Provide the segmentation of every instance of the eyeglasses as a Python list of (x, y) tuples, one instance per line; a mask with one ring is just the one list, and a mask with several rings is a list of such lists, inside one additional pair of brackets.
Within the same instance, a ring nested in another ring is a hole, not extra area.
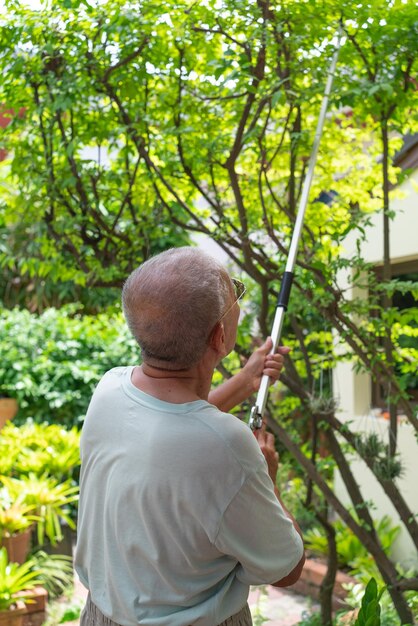
[(235, 293), (235, 299), (231, 306), (226, 310), (218, 321), (218, 323), (222, 321), (227, 314), (228, 314), (235, 305), (244, 295), (246, 291), (246, 287), (245, 286), (240, 280), (235, 278), (231, 278), (233, 285)]
[(233, 284), (235, 292), (236, 302), (238, 302), (244, 295), (246, 291), (246, 288), (243, 282), (242, 282), (238, 279), (234, 278), (230, 278)]

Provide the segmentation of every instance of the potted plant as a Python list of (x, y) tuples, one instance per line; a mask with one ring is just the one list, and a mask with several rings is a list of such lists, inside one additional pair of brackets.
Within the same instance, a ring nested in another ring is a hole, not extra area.
[(38, 573), (33, 570), (34, 563), (30, 560), (23, 564), (9, 562), (6, 549), (4, 547), (0, 549), (0, 626), (20, 626), (23, 622), (23, 618), (26, 611), (25, 603), (30, 602), (31, 596), (31, 592), (39, 582)]
[(0, 388), (0, 431), (6, 422), (14, 418), (18, 409), (18, 402), (16, 398), (16, 392), (15, 387), (18, 376), (18, 371), (3, 360), (0, 364), (0, 379), (1, 383)]
[(2, 476), (1, 480), (8, 490), (12, 497), (20, 498), (23, 503), (31, 507), (37, 517), (37, 537), (38, 545), (43, 546), (46, 537), (53, 546), (63, 538), (61, 523), (62, 521), (71, 528), (75, 528), (75, 524), (69, 509), (70, 505), (78, 500), (78, 486), (73, 484), (71, 480), (60, 482), (45, 474), (39, 476), (32, 472), (26, 476), (22, 476), (20, 479)]
[(74, 577), (73, 560), (71, 556), (60, 554), (49, 554), (42, 550), (37, 550), (30, 556), (34, 563), (34, 570), (38, 572), (42, 589), (46, 592), (49, 599), (54, 599), (58, 598), (67, 591), (73, 587), (74, 583)]
[(8, 554), (10, 560), (21, 564), (25, 561), (30, 548), (31, 531), (34, 523), (39, 519), (35, 514), (35, 508), (33, 504), (26, 504), (19, 498), (13, 501), (7, 489), (4, 488), (0, 490), (0, 547), (4, 547)]
[(8, 392), (1, 388), (0, 389), (0, 431), (6, 423), (14, 418), (18, 410), (18, 404), (16, 398), (9, 397)]

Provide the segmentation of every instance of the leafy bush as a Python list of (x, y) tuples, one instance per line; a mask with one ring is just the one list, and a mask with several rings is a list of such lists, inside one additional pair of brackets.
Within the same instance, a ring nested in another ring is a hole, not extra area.
[[(53, 546), (62, 539), (62, 521), (73, 529), (78, 497), (78, 471), (80, 462), (79, 451), (79, 431), (74, 427), (69, 431), (57, 425), (39, 424), (29, 422), (19, 427), (9, 422), (0, 432), (0, 486), (4, 501), (7, 495), (10, 501), (2, 516), (0, 515), (0, 525), (5, 531), (10, 530), (11, 520), (24, 528), (37, 521), (37, 540), (39, 545), (43, 544), (46, 536)], [(14, 519), (5, 519), (12, 516), (14, 512)], [(2, 509), (0, 501), (0, 513)]]
[[(373, 576), (371, 577), (364, 572), (364, 582), (356, 584), (350, 587), (348, 594), (345, 600), (346, 604), (353, 607), (354, 611), (349, 611), (349, 616), (355, 616), (360, 614), (360, 610), (366, 598), (373, 599), (374, 591), (370, 594), (366, 596), (366, 590), (370, 583), (372, 588), (376, 583), (380, 591), (378, 597), (378, 603), (380, 607), (380, 626), (400, 626), (401, 623), (388, 591), (381, 576), (377, 579)], [(414, 590), (406, 592), (405, 597), (415, 619), (414, 625), (418, 617), (418, 601), (417, 594)], [(343, 612), (337, 616), (336, 626), (349, 626), (350, 623), (353, 626), (360, 626), (363, 622), (355, 622), (355, 618), (351, 620), (347, 620), (347, 613)], [(372, 612), (372, 606), (368, 611)], [(413, 571), (409, 573), (413, 576)], [(376, 623), (371, 620), (371, 624)], [(373, 618), (370, 614), (368, 617)], [(371, 583), (373, 579), (375, 583)]]
[(66, 587), (62, 596), (48, 603), (48, 609), (47, 618), (43, 625), (44, 626), (58, 626), (63, 623), (80, 621), (79, 620), (84, 604), (83, 600), (75, 597), (73, 587)]
[[(367, 549), (342, 520), (337, 520), (334, 524), (336, 535), (337, 550), (339, 566), (351, 568), (353, 574), (355, 569), (364, 569), (367, 563), (374, 563), (372, 558)], [(326, 556), (328, 551), (328, 545), (324, 530), (320, 527), (315, 527), (305, 532), (304, 537), (306, 547), (314, 553), (321, 556)], [(390, 517), (386, 516), (376, 523), (376, 531), (379, 537), (380, 542), (386, 553), (389, 553), (391, 547), (399, 532), (399, 527), (392, 527)]]
[(37, 550), (32, 556), (30, 561), (34, 564), (32, 569), (38, 573), (40, 583), (48, 591), (48, 599), (59, 597), (67, 589), (73, 585), (73, 568), (72, 557), (64, 555), (48, 554), (41, 550)]
[(80, 424), (86, 412), (91, 395), (98, 381), (105, 372), (114, 366), (138, 363), (139, 349), (126, 327), (121, 313), (108, 314), (104, 313), (94, 316), (81, 316), (72, 305), (59, 310), (49, 309), (40, 315), (34, 315), (25, 310), (5, 310), (0, 313), (0, 341), (2, 345), (2, 358), (0, 364), (1, 395), (16, 397), (19, 403), (19, 411), (14, 423), (23, 423), (29, 416), (36, 422), (60, 423), (68, 427)]
[(60, 426), (45, 423), (37, 424), (29, 420), (18, 428), (14, 423), (8, 422), (1, 431), (0, 440), (0, 474), (15, 477), (21, 477), (34, 473), (38, 476), (47, 474), (60, 482), (73, 477), (80, 463), (79, 450), (79, 430), (75, 427), (68, 430)]
[[(6, 488), (0, 487), (0, 543), (6, 538), (29, 530), (33, 524), (38, 518), (34, 515), (35, 511), (35, 505), (24, 502), (22, 498), (13, 499)], [(1, 485), (1, 476), (0, 483)]]
[(320, 612), (312, 612), (314, 613), (307, 612), (303, 612), (301, 621), (299, 622), (298, 622), (297, 626), (323, 626), (322, 618)]
[(375, 579), (372, 577), (367, 585), (362, 599), (360, 611), (359, 612), (354, 626), (380, 626), (381, 622), (380, 617), (381, 613), (380, 598), (384, 590), (384, 588), (379, 592)]
[(37, 524), (37, 535), (39, 545), (43, 545), (46, 536), (53, 546), (63, 539), (60, 523), (64, 522), (74, 529), (75, 525), (71, 517), (71, 510), (69, 505), (78, 501), (78, 486), (73, 484), (71, 480), (60, 482), (53, 478), (46, 475), (37, 476), (34, 472), (20, 479), (2, 476), (0, 480), (4, 483), (11, 495), (17, 500), (21, 497), (23, 504), (33, 507), (39, 520)]
[(31, 590), (40, 583), (39, 573), (33, 569), (34, 563), (31, 559), (23, 564), (9, 562), (6, 548), (2, 547), (0, 550), (0, 611), (6, 611), (15, 604), (18, 598), (25, 601), (29, 600), (31, 596)]

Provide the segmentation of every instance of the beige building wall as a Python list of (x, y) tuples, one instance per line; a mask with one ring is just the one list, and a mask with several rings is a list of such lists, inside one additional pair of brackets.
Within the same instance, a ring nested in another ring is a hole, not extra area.
[[(418, 259), (418, 168), (401, 186), (396, 189), (394, 197), (391, 201), (391, 208), (397, 214), (390, 224), (390, 239), (391, 259), (396, 263)], [(363, 248), (365, 258), (369, 261), (377, 264), (382, 262), (383, 246), (383, 218), (381, 214), (373, 214), (372, 219), (372, 226), (369, 230), (368, 242)]]
[[(339, 417), (350, 424), (351, 430), (359, 432), (378, 432), (384, 441), (388, 441), (388, 422), (373, 413), (370, 377), (366, 374), (355, 374), (350, 363), (340, 363), (335, 369), (333, 375), (334, 392), (339, 401)], [(391, 203), (391, 207), (397, 214), (390, 226), (390, 239), (391, 259), (394, 264), (418, 259), (418, 168), (396, 191), (396, 196)], [(376, 520), (386, 515), (391, 515), (394, 525), (401, 525), (401, 532), (395, 543), (392, 557), (406, 567), (418, 567), (418, 555), (408, 534), (399, 520), (399, 516), (373, 475), (364, 463), (357, 457), (353, 457), (351, 465), (364, 498), (373, 502), (375, 507), (371, 514)], [(418, 515), (418, 491), (417, 487), (418, 465), (418, 446), (412, 427), (406, 423), (399, 424), (398, 444), (399, 453), (405, 468), (405, 475), (397, 482), (405, 499), (414, 513)], [(383, 245), (383, 219), (381, 214), (375, 214), (371, 226), (367, 232), (367, 241), (363, 247), (365, 260), (382, 265)], [(340, 475), (335, 476), (335, 491), (349, 505), (350, 500)], [(354, 239), (347, 241), (345, 246), (347, 255), (354, 249)], [(342, 276), (342, 283), (346, 282)]]

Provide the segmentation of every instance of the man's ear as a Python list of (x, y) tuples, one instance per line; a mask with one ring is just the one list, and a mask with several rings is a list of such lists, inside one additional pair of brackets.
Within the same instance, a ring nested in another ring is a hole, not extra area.
[(210, 347), (214, 350), (219, 353), (225, 353), (225, 333), (224, 326), (222, 322), (218, 322), (215, 326), (211, 333), (209, 337), (209, 341), (208, 342)]

